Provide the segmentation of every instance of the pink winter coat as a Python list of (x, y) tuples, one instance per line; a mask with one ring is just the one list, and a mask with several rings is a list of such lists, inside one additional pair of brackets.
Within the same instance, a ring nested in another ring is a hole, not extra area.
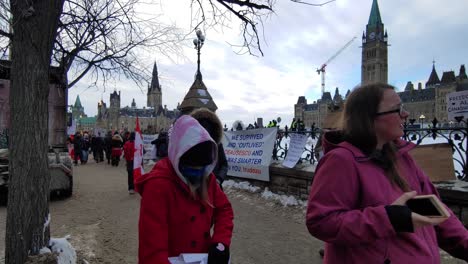
[(208, 202), (193, 197), (185, 180), (178, 169), (179, 159), (189, 149), (199, 143), (207, 141), (212, 141), (215, 150), (216, 145), (209, 135), (194, 118), (183, 116), (175, 123), (169, 143), (169, 156), (159, 161), (150, 172), (135, 180), (136, 189), (142, 196), (140, 209), (139, 228), (139, 264), (169, 264), (168, 257), (177, 256), (182, 253), (207, 253), (209, 248), (212, 244), (219, 243), (230, 246), (233, 228), (233, 211), (230, 203), (226, 196), (217, 183), (214, 175), (211, 171), (216, 163), (216, 158), (208, 170)]
[[(310, 191), (306, 218), (306, 222), (309, 232), (315, 237), (326, 242), (324, 263), (440, 263), (439, 246), (455, 257), (468, 261), (468, 232), (450, 209), (451, 217), (439, 226), (435, 227), (429, 226), (415, 229), (414, 233), (396, 233), (385, 210), (385, 206), (390, 204), (403, 194), (402, 190), (393, 186), (384, 174), (382, 169), (377, 166), (356, 147), (347, 142), (333, 144), (329, 140), (331, 134), (327, 133), (324, 138), (324, 145), (325, 155), (319, 162)], [(415, 163), (408, 151), (414, 148), (414, 144), (402, 140), (397, 143), (399, 149), (397, 156), (401, 175), (405, 177), (411, 189), (417, 191), (418, 195), (427, 194), (438, 194), (436, 189), (425, 174)]]

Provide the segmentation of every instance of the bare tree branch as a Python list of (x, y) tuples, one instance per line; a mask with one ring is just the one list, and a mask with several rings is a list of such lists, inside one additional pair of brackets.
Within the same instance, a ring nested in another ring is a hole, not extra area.
[(337, 1), (335, 0), (330, 0), (323, 3), (317, 4), (310, 3), (302, 1), (296, 0), (290, 0), (293, 2), (307, 5), (316, 6), (323, 6), (332, 2)]
[(69, 73), (69, 88), (73, 87), (83, 78), (88, 75), (93, 79), (95, 84), (102, 83), (105, 87), (105, 82), (122, 74), (133, 81), (141, 88), (149, 81), (150, 73), (145, 62), (141, 57), (143, 53), (154, 54), (155, 49), (165, 56), (169, 57), (181, 54), (179, 42), (183, 39), (178, 29), (173, 26), (159, 23), (153, 18), (143, 19), (134, 7), (139, 4), (141, 0), (67, 0), (61, 19), (53, 57), (55, 64), (62, 68), (64, 72)]
[[(263, 35), (263, 21), (270, 15), (274, 13), (274, 8), (275, 0), (195, 0), (191, 0), (192, 5), (197, 7), (196, 12), (200, 12), (202, 14), (197, 21), (193, 30), (206, 23), (211, 23), (207, 26), (220, 25), (223, 27), (228, 27), (228, 23), (224, 22), (226, 18), (230, 23), (230, 15), (232, 15), (241, 22), (241, 29), (243, 41), (242, 45), (230, 45), (246, 50), (249, 54), (254, 55), (258, 53), (263, 56), (263, 52), (260, 39), (260, 35)], [(294, 3), (315, 6), (323, 6), (335, 1), (337, 0), (329, 0), (322, 3), (310, 3), (305, 0), (289, 0)], [(206, 17), (204, 9), (208, 6), (205, 5), (211, 6), (212, 11), (211, 17)], [(225, 10), (223, 10), (217, 7), (218, 5)], [(241, 51), (237, 53), (239, 54), (245, 53)]]
[(3, 36), (11, 39), (13, 36), (13, 34), (11, 34), (0, 29), (0, 36)]
[[(227, 3), (236, 5), (241, 6), (250, 7), (248, 8), (259, 9), (257, 10), (263, 9), (272, 10), (272, 6), (268, 5), (260, 4), (253, 3), (248, 0), (243, 1), (239, 0), (217, 0), (218, 2), (223, 3)], [(295, 0), (291, 0), (293, 1)]]

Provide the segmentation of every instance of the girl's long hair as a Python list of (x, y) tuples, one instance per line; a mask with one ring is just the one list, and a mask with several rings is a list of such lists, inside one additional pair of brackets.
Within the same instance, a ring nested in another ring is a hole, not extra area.
[(377, 143), (377, 139), (374, 121), (377, 115), (379, 105), (383, 98), (385, 89), (389, 89), (396, 90), (393, 86), (382, 83), (374, 83), (358, 87), (350, 93), (346, 99), (343, 116), (343, 129), (345, 140), (360, 149), (363, 153), (367, 155), (379, 166), (383, 168), (387, 177), (391, 183), (404, 191), (409, 191), (410, 189), (408, 184), (403, 177), (400, 176), (396, 157), (397, 148), (393, 142), (385, 144), (381, 152), (376, 150)]
[(204, 176), (199, 186), (194, 186), (188, 182), (188, 186), (191, 193), (192, 197), (200, 199), (202, 201), (212, 208), (214, 208), (213, 204), (210, 200), (208, 194), (208, 190), (210, 177), (210, 173), (208, 176)]

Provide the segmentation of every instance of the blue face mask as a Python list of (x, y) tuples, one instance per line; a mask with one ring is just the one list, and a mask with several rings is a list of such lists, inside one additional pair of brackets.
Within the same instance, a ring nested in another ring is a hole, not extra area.
[(203, 178), (207, 166), (204, 166), (197, 168), (186, 166), (181, 165), (180, 167), (180, 171), (181, 173), (187, 180), (190, 184), (195, 185), (195, 186), (200, 184)]

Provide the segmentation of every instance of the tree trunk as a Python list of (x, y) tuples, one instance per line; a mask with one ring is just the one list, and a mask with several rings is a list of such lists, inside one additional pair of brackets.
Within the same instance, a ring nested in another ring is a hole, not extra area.
[(13, 20), (12, 62), (11, 77), (10, 102), (11, 124), (9, 148), (9, 168), (10, 176), (7, 212), (6, 245), (6, 264), (13, 264), (24, 263), (28, 255), (38, 254), (40, 249), (48, 244), (48, 234), (44, 227), (49, 213), (49, 186), (50, 178), (47, 155), (48, 147), (48, 111), (49, 71), (52, 48), (56, 35), (58, 20), (62, 10), (64, 0), (38, 0), (34, 1), (20, 0), (10, 0)]

